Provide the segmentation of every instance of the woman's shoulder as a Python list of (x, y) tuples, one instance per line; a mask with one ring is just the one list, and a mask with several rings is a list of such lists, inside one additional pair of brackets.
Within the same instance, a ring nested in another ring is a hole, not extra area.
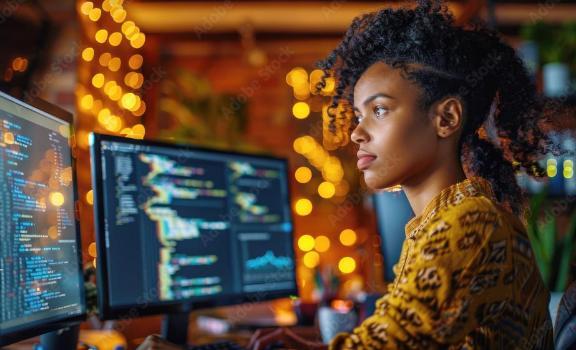
[(494, 200), (483, 195), (473, 196), (465, 197), (458, 201), (452, 203), (437, 213), (436, 217), (451, 220), (461, 221), (465, 223), (480, 220), (494, 220), (499, 219), (504, 216), (504, 208), (494, 201)]
[(469, 236), (476, 233), (481, 233), (487, 235), (500, 230), (510, 223), (504, 208), (492, 199), (482, 195), (465, 197), (460, 199), (438, 211), (429, 221), (423, 231), (427, 237), (433, 236), (443, 231), (450, 231), (449, 235), (451, 239), (458, 239), (458, 237)]

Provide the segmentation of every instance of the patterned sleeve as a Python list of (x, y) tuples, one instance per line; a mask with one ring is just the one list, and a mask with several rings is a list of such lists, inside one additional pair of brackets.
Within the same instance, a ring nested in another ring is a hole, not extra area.
[(435, 349), (463, 341), (466, 335), (479, 325), (496, 319), (511, 296), (511, 288), (502, 288), (503, 283), (509, 283), (512, 268), (511, 259), (511, 247), (499, 227), (501, 223), (497, 210), (492, 203), (481, 198), (468, 198), (442, 212), (411, 242), (404, 270), (397, 275), (392, 288), (377, 302), (375, 314), (367, 319), (350, 334), (339, 334), (330, 345), (330, 350), (363, 349)]

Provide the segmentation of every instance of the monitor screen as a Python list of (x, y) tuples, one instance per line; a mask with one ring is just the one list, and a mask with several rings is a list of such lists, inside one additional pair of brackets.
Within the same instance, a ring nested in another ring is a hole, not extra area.
[(92, 141), (92, 157), (99, 259), (98, 267), (102, 314), (105, 318), (122, 316), (136, 305), (146, 304), (145, 308), (138, 308), (139, 314), (168, 312), (167, 305), (223, 305), (237, 303), (247, 300), (261, 300), (296, 294), (294, 251), (286, 159), (221, 152), (186, 146), (180, 146), (94, 134)]
[(71, 120), (62, 120), (47, 112), (0, 93), (0, 346), (19, 339), (42, 333), (74, 319), (81, 319), (85, 312), (79, 234), (75, 212), (75, 190), (70, 137), (71, 133)]

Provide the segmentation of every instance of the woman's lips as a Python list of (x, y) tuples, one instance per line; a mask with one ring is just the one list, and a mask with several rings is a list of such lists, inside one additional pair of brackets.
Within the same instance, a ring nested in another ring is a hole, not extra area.
[(364, 170), (368, 168), (376, 158), (376, 156), (370, 155), (362, 155), (358, 157), (357, 166), (359, 170)]

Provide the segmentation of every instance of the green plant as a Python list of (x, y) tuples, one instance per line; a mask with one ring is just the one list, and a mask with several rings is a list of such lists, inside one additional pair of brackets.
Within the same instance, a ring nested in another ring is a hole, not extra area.
[(543, 279), (549, 290), (563, 292), (566, 288), (570, 278), (570, 269), (576, 246), (575, 238), (576, 236), (576, 210), (571, 215), (567, 231), (562, 234), (557, 230), (557, 221), (554, 213), (543, 211), (544, 206), (547, 196), (547, 191), (544, 190), (532, 198), (530, 204), (530, 213), (528, 217), (528, 225), (527, 230), (533, 249), (537, 263)]
[(537, 21), (532, 23), (524, 25), (521, 29), (520, 35), (523, 39), (535, 42), (538, 46), (540, 59), (542, 64), (562, 62), (569, 64), (576, 58), (576, 22), (568, 22), (560, 25), (547, 23), (541, 21)]

